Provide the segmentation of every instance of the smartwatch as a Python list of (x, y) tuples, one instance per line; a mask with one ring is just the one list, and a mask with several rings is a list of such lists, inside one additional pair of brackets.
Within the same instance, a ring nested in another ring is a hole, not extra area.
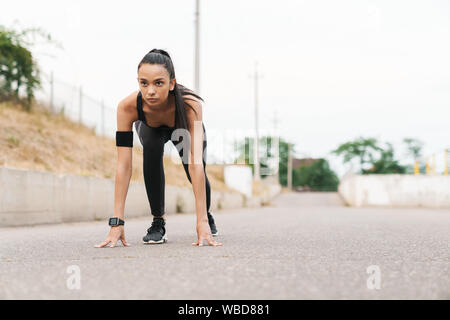
[(124, 221), (117, 217), (113, 217), (109, 219), (109, 226), (117, 226), (124, 225)]

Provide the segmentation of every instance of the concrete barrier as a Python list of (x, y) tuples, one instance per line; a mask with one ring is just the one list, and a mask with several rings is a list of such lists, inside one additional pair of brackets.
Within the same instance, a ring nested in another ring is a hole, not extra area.
[[(35, 225), (40, 224), (105, 220), (113, 215), (114, 203), (114, 191), (115, 183), (113, 179), (105, 179), (65, 174), (56, 174), (49, 172), (0, 167), (0, 227)], [(240, 193), (211, 191), (211, 211), (244, 207), (248, 204), (256, 207), (264, 204), (264, 200), (268, 201), (276, 195), (276, 186), (264, 199), (248, 197)], [(165, 204), (166, 214), (185, 213), (195, 213), (195, 199), (192, 188), (166, 185), (165, 196)], [(151, 214), (144, 183), (131, 181), (129, 187), (125, 204), (125, 217), (134, 217), (147, 216)]]
[[(0, 227), (30, 225), (50, 223), (75, 222), (106, 219), (113, 215), (114, 197), (114, 180), (73, 175), (59, 174), (48, 172), (0, 167)], [(131, 182), (129, 187), (125, 209), (126, 217), (138, 217), (149, 213), (149, 207), (143, 183)]]
[(281, 193), (281, 185), (277, 184), (272, 184), (274, 185), (267, 185), (267, 191), (262, 195), (261, 200), (261, 204), (264, 205), (270, 204), (270, 201), (277, 195)]
[(346, 176), (341, 182), (338, 188), (339, 193), (345, 201), (347, 205), (359, 207), (367, 206), (407, 207), (450, 208), (450, 176), (401, 175), (397, 174), (387, 175), (382, 175), (374, 174), (372, 175), (354, 175)]
[(233, 189), (237, 190), (242, 193), (248, 197), (252, 197), (252, 170), (250, 166), (244, 165), (228, 165), (224, 167), (224, 181), (227, 186)]

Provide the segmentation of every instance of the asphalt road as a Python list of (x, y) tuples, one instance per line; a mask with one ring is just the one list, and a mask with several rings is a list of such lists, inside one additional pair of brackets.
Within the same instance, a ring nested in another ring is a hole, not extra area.
[(390, 209), (368, 208), (351, 208), (340, 205), (335, 194), (293, 194), (281, 194), (271, 205), (262, 208), (222, 211), (214, 214), (220, 234), (217, 239), (225, 245), (221, 247), (195, 247), (190, 244), (196, 239), (194, 214), (172, 215), (167, 216), (168, 243), (161, 245), (143, 245), (141, 239), (150, 224), (151, 218), (128, 219), (125, 228), (127, 240), (133, 246), (97, 249), (92, 246), (103, 241), (109, 230), (106, 221), (0, 229), (0, 299), (293, 299), (450, 299), (450, 210), (414, 208)]

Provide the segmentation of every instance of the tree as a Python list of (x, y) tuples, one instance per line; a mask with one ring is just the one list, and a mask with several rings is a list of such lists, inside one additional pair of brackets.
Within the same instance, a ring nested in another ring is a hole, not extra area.
[[(38, 28), (30, 28), (19, 32), (0, 26), (0, 100), (14, 100), (23, 104), (26, 110), (30, 111), (34, 95), (35, 90), (41, 87), (38, 65), (34, 59), (32, 53), (27, 47), (32, 46), (36, 35), (43, 37), (49, 42), (53, 42), (50, 35)], [(21, 91), (25, 92), (26, 96), (25, 100), (21, 99)], [(27, 39), (32, 36), (33, 40)]]
[[(279, 181), (281, 185), (286, 186), (287, 186), (288, 182), (288, 160), (289, 146), (287, 141), (283, 140), (280, 137), (279, 146)], [(291, 143), (292, 153), (296, 145), (292, 144)]]
[(370, 174), (368, 173), (377, 174), (404, 174), (408, 171), (406, 167), (399, 164), (394, 158), (394, 151), (391, 143), (387, 143), (387, 150), (382, 150), (380, 159), (375, 161), (371, 169), (364, 171), (363, 174)]
[(294, 170), (293, 177), (293, 186), (306, 186), (310, 187), (313, 191), (337, 191), (339, 180), (336, 174), (330, 169), (328, 161), (324, 159), (318, 159), (318, 160), (309, 165), (304, 165)]
[(373, 138), (366, 138), (360, 137), (353, 141), (347, 142), (341, 145), (336, 149), (331, 152), (339, 156), (343, 156), (344, 163), (349, 163), (354, 159), (358, 159), (360, 166), (362, 172), (367, 165), (373, 165), (376, 154), (382, 150), (378, 145), (377, 139)]
[[(308, 166), (304, 166), (293, 170), (293, 186), (308, 186), (315, 190), (322, 191), (332, 191), (337, 190), (337, 186), (339, 181), (335, 173), (330, 169), (327, 161), (321, 158), (318, 162)], [(287, 187), (288, 163), (288, 142), (280, 138), (279, 141), (279, 166), (278, 179), (280, 184)], [(239, 152), (238, 159), (240, 160), (239, 163), (243, 162), (254, 169), (253, 152), (254, 139), (252, 138), (246, 137), (244, 143), (239, 144), (237, 148)], [(272, 150), (273, 138), (264, 136), (260, 140), (260, 168), (267, 168), (266, 160), (274, 156)], [(263, 174), (260, 176), (264, 178), (267, 176)], [(293, 144), (293, 149), (296, 147)]]
[[(253, 155), (254, 138), (249, 137), (245, 137), (244, 143), (237, 143), (236, 148), (238, 154), (236, 162), (240, 163), (244, 163), (252, 168), (252, 172), (254, 172), (254, 153)], [(269, 136), (264, 136), (260, 138), (260, 145), (259, 149), (260, 157), (259, 156), (260, 164), (260, 168), (262, 172), (266, 169), (268, 169), (267, 160), (276, 156), (272, 153), (273, 137)], [(280, 184), (287, 185), (287, 172), (288, 150), (288, 143), (281, 138), (279, 140), (279, 174), (278, 176)], [(263, 178), (267, 177), (263, 172), (260, 176)]]
[(424, 143), (417, 139), (411, 138), (404, 138), (403, 141), (406, 144), (408, 152), (408, 155), (413, 157), (414, 159), (415, 160), (421, 157), (422, 155), (422, 151)]
[(392, 144), (386, 143), (386, 148), (380, 147), (378, 141), (374, 138), (366, 138), (360, 137), (353, 141), (347, 142), (341, 145), (336, 149), (331, 152), (337, 155), (344, 157), (344, 163), (350, 162), (354, 159), (358, 160), (360, 164), (360, 173), (365, 174), (369, 174), (382, 173), (386, 174), (393, 173), (406, 173), (407, 167), (400, 165), (397, 160), (394, 159), (394, 150)]

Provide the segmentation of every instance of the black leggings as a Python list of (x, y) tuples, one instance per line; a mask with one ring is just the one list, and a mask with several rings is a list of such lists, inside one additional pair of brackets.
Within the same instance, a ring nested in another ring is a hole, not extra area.
[[(171, 140), (175, 147), (182, 142), (177, 141), (172, 139), (173, 128), (167, 126), (155, 127), (151, 127), (139, 120), (134, 123), (140, 140), (143, 147), (143, 172), (146, 190), (151, 210), (151, 214), (155, 217), (162, 217), (165, 213), (165, 178), (163, 162), (164, 146), (167, 141)], [(206, 149), (207, 145), (205, 128), (202, 123), (204, 136), (203, 147), (203, 164), (205, 176), (206, 188), (206, 204), (207, 212), (210, 213), (211, 193), (210, 184), (206, 172)], [(192, 184), (191, 178), (188, 169), (188, 164), (182, 161), (185, 172), (190, 183)], [(183, 160), (183, 150), (180, 144), (178, 153)]]

